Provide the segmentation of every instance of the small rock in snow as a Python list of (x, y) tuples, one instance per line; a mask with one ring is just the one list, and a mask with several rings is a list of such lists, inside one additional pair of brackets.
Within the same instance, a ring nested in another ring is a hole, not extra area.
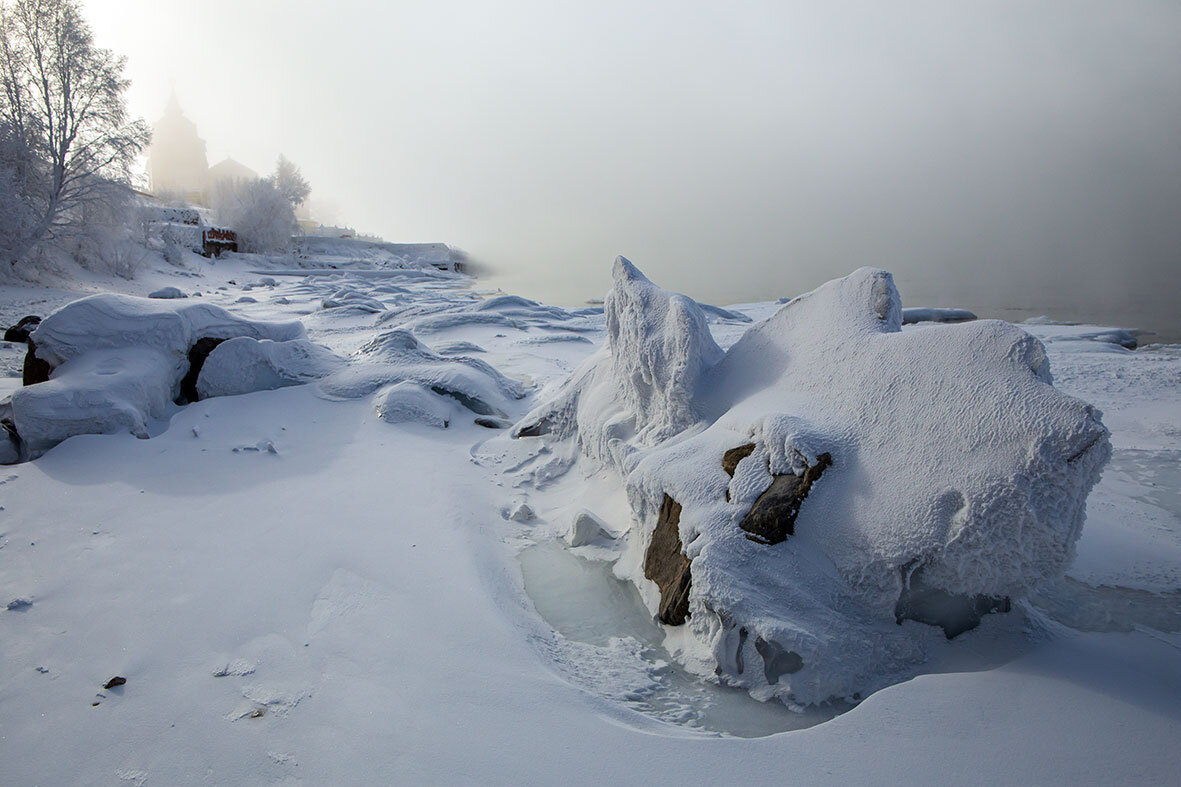
[[(30, 599), (21, 597), (23, 598), (17, 598), (9, 602), (5, 608), (9, 611), (17, 611), (24, 610), (32, 606), (33, 603)], [(29, 544), (34, 546), (34, 541)]]
[(47, 674), (51, 671), (49, 669), (43, 666), (36, 666), (36, 671), (42, 674)]
[(521, 502), (516, 505), (510, 510), (509, 519), (513, 521), (521, 522), (532, 521), (537, 517), (534, 512), (528, 504)]
[(111, 689), (116, 687), (125, 685), (127, 682), (126, 678), (121, 676), (114, 676), (102, 687), (105, 689)]
[(592, 513), (586, 510), (581, 510), (574, 518), (572, 525), (566, 537), (567, 543), (572, 547), (577, 547), (587, 545), (601, 537), (610, 537), (608, 530), (602, 521)]
[(174, 286), (169, 286), (151, 292), (148, 297), (155, 299), (179, 299), (188, 297), (180, 289)]

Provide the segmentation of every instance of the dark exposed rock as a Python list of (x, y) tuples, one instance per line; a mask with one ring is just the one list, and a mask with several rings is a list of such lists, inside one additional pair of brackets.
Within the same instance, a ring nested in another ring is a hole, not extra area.
[(689, 593), (691, 585), (690, 561), (684, 554), (679, 532), (679, 522), (682, 506), (666, 494), (663, 500), (656, 527), (646, 554), (644, 568), (645, 577), (655, 582), (660, 590), (659, 620), (668, 625), (682, 625), (689, 615)]
[(538, 437), (550, 432), (551, 428), (550, 423), (548, 418), (544, 418), (532, 424), (524, 426), (517, 430), (513, 436), (518, 438), (523, 437)]
[(35, 355), (36, 346), (32, 340), (28, 338), (27, 343), (28, 347), (24, 361), (22, 377), (22, 385), (27, 386), (49, 381), (53, 367), (48, 363)]
[(199, 338), (188, 353), (189, 369), (181, 382), (181, 393), (177, 400), (178, 404), (194, 403), (200, 399), (197, 389), (197, 383), (200, 372), (209, 354), (225, 339), (210, 337)]
[(5, 332), (3, 338), (4, 341), (21, 343), (28, 341), (28, 337), (36, 328), (40, 324), (41, 320), (40, 316), (30, 315), (24, 317), (14, 325), (8, 328)]
[[(19, 461), (21, 454), (21, 439), (11, 417), (2, 417), (0, 421), (0, 464), (13, 464)], [(10, 405), (6, 413), (11, 414)]]
[(475, 424), (491, 429), (504, 429), (512, 425), (508, 420), (491, 416), (481, 416), (474, 420)]
[(108, 690), (118, 686), (121, 686), (127, 683), (126, 677), (116, 676), (110, 679), (103, 687), (103, 688)]
[(1008, 612), (1012, 609), (1009, 597), (994, 597), (982, 595), (953, 594), (941, 589), (925, 587), (913, 582), (902, 593), (895, 607), (896, 623), (901, 624), (905, 619), (941, 627), (947, 638), (951, 639), (978, 626), (983, 615), (996, 612)]
[(447, 396), (454, 399), (467, 409), (478, 415), (504, 418), (505, 414), (482, 400), (459, 391), (435, 385), (430, 387), (432, 391), (441, 396)]
[(780, 543), (794, 533), (794, 524), (803, 501), (807, 496), (812, 485), (832, 463), (831, 454), (825, 453), (817, 456), (817, 463), (807, 469), (802, 477), (789, 474), (775, 476), (771, 486), (758, 498), (740, 524), (741, 529), (748, 533), (747, 538), (762, 544), (771, 545)]
[(776, 684), (782, 675), (798, 672), (803, 666), (803, 661), (799, 654), (785, 649), (776, 642), (757, 637), (755, 641), (755, 647), (764, 662), (764, 676), (769, 684)]
[(735, 474), (738, 463), (743, 459), (749, 456), (754, 451), (755, 446), (752, 442), (738, 447), (727, 450), (723, 456), (722, 463), (723, 470), (732, 478)]

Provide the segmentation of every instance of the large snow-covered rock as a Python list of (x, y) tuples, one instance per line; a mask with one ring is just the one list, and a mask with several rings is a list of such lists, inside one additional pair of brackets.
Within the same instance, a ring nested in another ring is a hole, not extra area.
[[(863, 694), (915, 672), (929, 643), (973, 626), (980, 616), (1065, 570), (1083, 525), (1086, 498), (1110, 453), (1106, 431), (1095, 408), (1054, 390), (1044, 349), (1036, 339), (1004, 322), (984, 321), (902, 332), (900, 299), (888, 272), (864, 268), (794, 300), (722, 353), (711, 341), (696, 303), (658, 289), (620, 258), (608, 302), (608, 346), (576, 372), (557, 396), (521, 421), (514, 433), (574, 439), (588, 456), (613, 464), (624, 476), (635, 519), (616, 572), (634, 580), (650, 609), (670, 626), (669, 644), (689, 668), (747, 689), (756, 697), (803, 705)], [(908, 622), (901, 619), (939, 623), (943, 629)]]
[(231, 313), (212, 304), (151, 299), (109, 293), (90, 296), (68, 304), (45, 319), (31, 336), (37, 347), (36, 356), (56, 367), (68, 360), (91, 350), (139, 347), (181, 357), (202, 337), (226, 339), (247, 336), (252, 338), (284, 341), (305, 337), (304, 327), (297, 321), (275, 323), (250, 320)]
[(201, 368), (195, 387), (201, 399), (217, 396), (235, 395), (308, 383), (326, 376), (342, 368), (346, 361), (326, 348), (304, 339), (284, 341), (258, 340), (248, 337), (238, 337), (220, 343), (208, 356)]
[(72, 302), (44, 319), (30, 337), (30, 353), (50, 370), (48, 380), (16, 390), (12, 398), (12, 419), (29, 457), (34, 457), (70, 436), (127, 431), (146, 438), (150, 420), (166, 417), (190, 367), (189, 353), (199, 340), (245, 338), (285, 343), (302, 339), (305, 330), (299, 322), (270, 323), (247, 320), (210, 304), (103, 294)]
[(12, 399), (13, 421), (29, 456), (35, 457), (62, 441), (76, 435), (127, 432), (142, 438), (147, 438), (150, 419), (164, 417), (171, 404), (177, 365), (175, 359), (155, 349), (97, 349), (67, 361), (55, 370), (50, 380), (16, 390)]

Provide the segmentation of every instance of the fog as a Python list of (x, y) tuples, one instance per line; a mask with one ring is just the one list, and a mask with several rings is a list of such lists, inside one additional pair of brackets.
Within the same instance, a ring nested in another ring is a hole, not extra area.
[(281, 152), (296, 162), (313, 185), (313, 198), (334, 202), (342, 222), (396, 241), (446, 241), (493, 267), (493, 283), (518, 293), (568, 303), (603, 294), (614, 254), (626, 254), (659, 283), (716, 303), (793, 295), (864, 264), (894, 270), (907, 304), (962, 306), (1001, 317), (1036, 313), (1113, 320), (1181, 337), (1175, 302), (1181, 270), (1181, 9), (1174, 0), (927, 2), (518, 2), (265, 2), (257, 0), (89, 0), (87, 7), (99, 43), (127, 55), (132, 110), (153, 122), (163, 111), (171, 88), (208, 143), (210, 163), (228, 155), (264, 173)]

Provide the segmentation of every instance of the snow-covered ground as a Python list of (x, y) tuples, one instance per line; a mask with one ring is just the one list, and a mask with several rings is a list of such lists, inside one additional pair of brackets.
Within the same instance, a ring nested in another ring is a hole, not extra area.
[[(155, 267), (130, 283), (96, 278), (73, 288), (2, 287), (0, 324), (51, 311), (82, 295), (110, 289), (141, 295), (172, 285), (250, 321), (301, 321), (309, 339), (354, 362), (316, 383), (166, 406), (145, 427), (150, 440), (123, 434), (73, 436), (34, 461), (0, 468), (0, 784), (328, 784), (713, 783), (1169, 783), (1181, 762), (1181, 346), (1124, 349), (1127, 334), (1094, 326), (1024, 325), (1046, 345), (1056, 388), (1098, 406), (1111, 433), (1112, 458), (1087, 503), (1088, 520), (1066, 577), (1035, 589), (1029, 601), (932, 650), (918, 675), (861, 699), (795, 712), (699, 677), (681, 667), (635, 587), (609, 569), (633, 514), (617, 471), (511, 437), (503, 427), (553, 397), (567, 377), (603, 343), (607, 327), (602, 308), (562, 309), (481, 290), (471, 279), (428, 269), (394, 270), (367, 258), (353, 264), (335, 248), (331, 259), (189, 261), (189, 270)], [(771, 303), (705, 309), (710, 333), (723, 351), (781, 306)], [(17, 389), (25, 345), (0, 345), (0, 397)], [(469, 410), (472, 400), (487, 401), (489, 414)], [(942, 330), (920, 322), (904, 331)]]

